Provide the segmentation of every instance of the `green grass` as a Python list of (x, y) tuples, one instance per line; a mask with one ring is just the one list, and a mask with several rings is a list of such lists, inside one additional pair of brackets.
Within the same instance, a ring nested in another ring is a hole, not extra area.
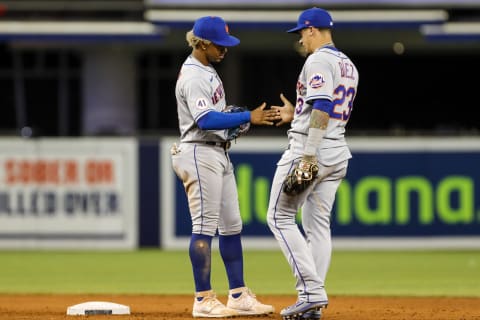
[(480, 251), (428, 251), (394, 252), (359, 252), (339, 252), (334, 255), (327, 282), (329, 292), (337, 294), (368, 295), (434, 296), (480, 296)]
[[(0, 251), (0, 293), (93, 293), (116, 294), (191, 294), (193, 290), (193, 279), (187, 251), (178, 251), (170, 252), (152, 249), (136, 251)], [(402, 296), (465, 296), (480, 297), (480, 251), (338, 251), (334, 253), (326, 285), (329, 295), (379, 295)], [(258, 294), (295, 294), (293, 277), (285, 260), (279, 251), (246, 251), (245, 255), (245, 276), (247, 284)], [(218, 252), (214, 252), (212, 267), (212, 285), (217, 292), (227, 292), (227, 282), (224, 269)]]

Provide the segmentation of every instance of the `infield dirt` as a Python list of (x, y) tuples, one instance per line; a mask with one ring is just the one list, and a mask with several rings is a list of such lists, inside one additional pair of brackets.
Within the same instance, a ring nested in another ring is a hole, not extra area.
[[(120, 320), (166, 320), (193, 319), (191, 315), (193, 296), (179, 295), (60, 295), (12, 295), (0, 294), (0, 319), (19, 320), (31, 319), (54, 320), (64, 319), (73, 320), (84, 319), (95, 320), (100, 319), (109, 320), (113, 319)], [(331, 296), (329, 307), (324, 311), (323, 320), (480, 320), (480, 298), (414, 297), (357, 297)], [(131, 311), (129, 315), (66, 316), (66, 311), (69, 306), (88, 301), (106, 301), (128, 305)], [(296, 296), (275, 296), (259, 295), (258, 297), (262, 302), (274, 305), (276, 309), (275, 313), (267, 316), (255, 317), (237, 317), (233, 319), (281, 319), (278, 312), (284, 307), (295, 302)], [(221, 301), (226, 302), (226, 296), (218, 296)]]

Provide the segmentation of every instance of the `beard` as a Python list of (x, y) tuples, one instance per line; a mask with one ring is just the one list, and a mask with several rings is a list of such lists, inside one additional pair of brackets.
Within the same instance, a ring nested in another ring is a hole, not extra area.
[(297, 41), (298, 42), (295, 42), (293, 46), (295, 51), (301, 56), (303, 57), (307, 57), (309, 54), (304, 46), (302, 45)]

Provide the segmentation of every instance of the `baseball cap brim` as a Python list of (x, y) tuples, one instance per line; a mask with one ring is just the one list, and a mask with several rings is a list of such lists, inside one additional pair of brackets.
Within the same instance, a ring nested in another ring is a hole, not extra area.
[(233, 36), (229, 35), (221, 39), (210, 40), (214, 43), (214, 44), (227, 47), (235, 46), (239, 44), (240, 42), (240, 40)]
[(309, 26), (299, 25), (301, 26), (298, 26), (294, 28), (287, 30), (287, 33), (295, 33)]

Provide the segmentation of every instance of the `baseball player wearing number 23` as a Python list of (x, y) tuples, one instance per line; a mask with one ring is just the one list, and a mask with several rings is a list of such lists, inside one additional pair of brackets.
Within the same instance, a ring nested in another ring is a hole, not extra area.
[[(280, 110), (282, 119), (277, 125), (291, 122), (291, 127), (288, 131), (289, 147), (278, 162), (272, 185), (267, 216), (268, 224), (291, 268), (296, 280), (297, 302), (281, 310), (280, 314), (284, 320), (295, 319), (320, 319), (323, 308), (329, 304), (325, 286), (325, 281), (331, 258), (331, 241), (330, 224), (331, 212), (337, 190), (347, 171), (347, 167), (351, 154), (344, 136), (346, 125), (351, 113), (354, 99), (356, 95), (359, 77), (357, 69), (351, 60), (334, 46), (332, 39), (333, 20), (328, 12), (320, 8), (312, 8), (301, 12), (296, 27), (287, 31), (298, 34), (303, 51), (308, 55), (298, 78), (296, 105), (294, 106), (281, 94), (282, 106), (271, 106), (272, 109)], [(301, 208), (303, 235), (296, 224), (296, 216)]]
[[(265, 110), (265, 103), (251, 111), (234, 108), (227, 106), (222, 81), (211, 63), (221, 62), (227, 52), (227, 48), (239, 44), (240, 40), (229, 34), (227, 25), (221, 17), (207, 16), (195, 21), (193, 29), (185, 35), (192, 52), (182, 65), (175, 89), (180, 132), (180, 144), (172, 147), (171, 153), (173, 169), (184, 185), (187, 196), (192, 225), (189, 253), (195, 287), (195, 294), (192, 313), (193, 317), (228, 317), (240, 315), (259, 315), (272, 313), (275, 309), (270, 305), (261, 304), (245, 283), (243, 272), (243, 254), (241, 240), (242, 221), (240, 214), (237, 189), (233, 167), (228, 152), (231, 140), (248, 130), (249, 124), (262, 125), (273, 125), (273, 121), (280, 119), (279, 110)], [(212, 240), (218, 231), (218, 237), (220, 254), (225, 266), (229, 284), (228, 301), (225, 305), (218, 300), (211, 286), (211, 248)]]

